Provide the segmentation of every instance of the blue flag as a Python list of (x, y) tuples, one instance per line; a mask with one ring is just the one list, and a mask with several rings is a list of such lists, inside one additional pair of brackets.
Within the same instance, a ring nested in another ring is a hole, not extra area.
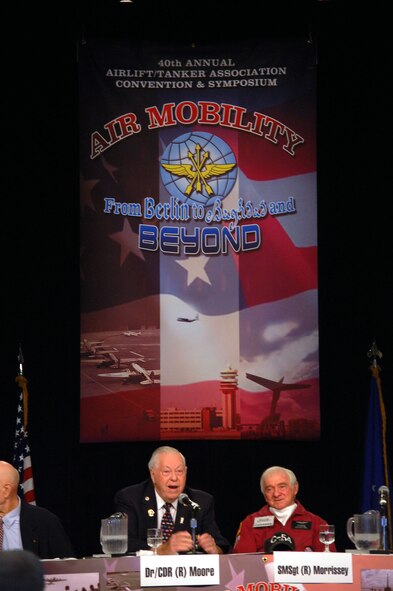
[[(380, 510), (380, 487), (387, 487), (388, 491), (391, 491), (391, 478), (387, 458), (386, 431), (386, 415), (382, 392), (379, 372), (379, 368), (375, 362), (371, 367), (370, 394), (365, 450), (364, 468), (363, 485), (361, 503), (361, 513), (372, 509), (376, 510)], [(391, 535), (391, 503), (389, 495), (386, 502), (387, 524), (387, 530), (389, 533), (390, 541), (389, 545), (392, 546)]]

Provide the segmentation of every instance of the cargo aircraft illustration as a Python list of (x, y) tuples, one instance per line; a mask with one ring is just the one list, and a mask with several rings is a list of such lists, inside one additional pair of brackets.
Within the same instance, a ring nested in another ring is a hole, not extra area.
[(186, 322), (188, 323), (193, 322), (199, 320), (199, 314), (196, 314), (194, 318), (183, 317), (179, 317), (178, 316), (177, 321), (182, 322)]
[(283, 376), (278, 382), (266, 378), (248, 373), (246, 373), (246, 377), (251, 380), (267, 388), (272, 391), (273, 395), (272, 399), (272, 403), (270, 411), (270, 416), (274, 415), (279, 398), (282, 391), (292, 390), (297, 389), (302, 389), (311, 387), (311, 384), (303, 384), (285, 383)]
[(271, 380), (263, 377), (248, 373), (246, 373), (246, 377), (258, 384), (267, 388), (272, 391), (272, 399), (269, 414), (262, 422), (265, 434), (275, 436), (283, 430), (282, 422), (280, 419), (280, 413), (277, 413), (277, 404), (282, 391), (303, 389), (311, 387), (311, 384), (306, 384), (284, 383), (284, 376), (278, 381)]

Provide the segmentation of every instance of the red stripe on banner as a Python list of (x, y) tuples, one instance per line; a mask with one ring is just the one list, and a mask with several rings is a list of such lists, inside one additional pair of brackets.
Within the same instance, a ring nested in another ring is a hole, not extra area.
[(241, 291), (247, 306), (253, 306), (258, 304), (270, 302), (289, 297), (305, 291), (318, 288), (317, 279), (317, 247), (306, 247), (300, 248), (295, 246), (277, 219), (269, 217), (259, 223), (262, 234), (262, 245), (261, 250), (240, 255), (240, 265), (239, 270)]
[(302, 109), (304, 113), (301, 119), (292, 110), (291, 105), (284, 105), (282, 110), (274, 109), (269, 110), (269, 116), (288, 126), (287, 134), (291, 130), (304, 139), (304, 143), (294, 146), (294, 155), (290, 155), (282, 146), (282, 141), (275, 143), (264, 136), (256, 136), (249, 133), (238, 133), (238, 139), (239, 158), (238, 163), (244, 174), (250, 179), (263, 181), (271, 180), (305, 174), (316, 171), (317, 167), (316, 158), (316, 145), (312, 105), (304, 105)]

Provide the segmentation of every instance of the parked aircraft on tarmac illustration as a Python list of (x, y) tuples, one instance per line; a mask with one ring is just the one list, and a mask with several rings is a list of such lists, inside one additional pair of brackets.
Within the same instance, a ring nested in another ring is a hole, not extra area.
[(82, 356), (86, 356), (90, 354), (95, 354), (96, 352), (97, 347), (103, 345), (103, 341), (88, 341), (87, 339), (83, 339), (80, 344), (80, 352)]
[(104, 341), (89, 341), (84, 338), (80, 345), (80, 353), (82, 358), (94, 356), (101, 356), (116, 352), (118, 348), (108, 345), (104, 345)]
[(97, 363), (97, 368), (102, 368), (106, 367), (115, 369), (119, 369), (124, 367), (128, 367), (132, 362), (138, 361), (143, 362), (145, 361), (145, 356), (135, 353), (136, 356), (127, 358), (118, 357), (111, 352), (108, 353), (106, 358), (102, 360)]
[(156, 383), (160, 383), (160, 379), (156, 379), (156, 376), (160, 377), (160, 370), (147, 370), (143, 368), (138, 364), (134, 362), (132, 365), (134, 369), (142, 374), (146, 378), (145, 380), (140, 382), (141, 384), (146, 385)]
[(123, 371), (98, 374), (98, 377), (102, 377), (108, 379), (118, 380), (121, 379), (125, 383), (134, 383), (144, 385), (148, 385), (158, 383), (160, 383), (160, 370), (152, 369), (154, 370), (147, 370), (143, 368), (137, 363), (132, 363), (133, 371), (128, 368), (123, 370)]

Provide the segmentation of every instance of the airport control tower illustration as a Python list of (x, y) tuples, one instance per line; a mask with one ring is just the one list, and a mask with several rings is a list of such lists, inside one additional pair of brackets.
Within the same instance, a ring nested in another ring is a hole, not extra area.
[(232, 369), (229, 365), (226, 369), (221, 371), (220, 389), (222, 393), (222, 401), (223, 415), (222, 419), (223, 423), (223, 429), (235, 429), (236, 413), (236, 393), (238, 386), (238, 370)]

